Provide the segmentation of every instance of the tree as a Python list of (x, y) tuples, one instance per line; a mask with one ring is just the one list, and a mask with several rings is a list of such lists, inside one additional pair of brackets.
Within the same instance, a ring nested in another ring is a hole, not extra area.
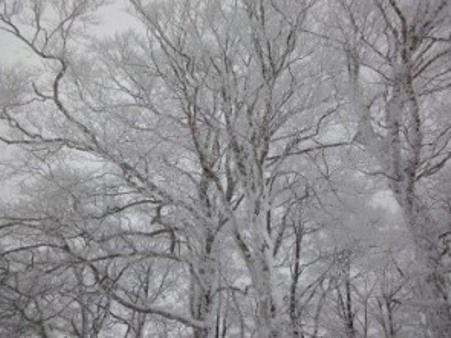
[[(128, 10), (137, 27), (106, 38), (82, 34), (86, 27), (93, 27), (107, 1), (0, 1), (0, 29), (21, 42), (31, 55), (21, 66), (0, 71), (1, 143), (16, 158), (3, 162), (2, 174), (11, 188), (11, 200), (1, 200), (0, 240), (0, 320), (6, 336), (20, 330), (21, 335), (95, 337), (109, 334), (117, 336), (271, 337), (368, 336), (373, 330), (388, 337), (409, 332), (413, 319), (407, 318), (410, 290), (409, 251), (385, 239), (396, 234), (397, 214), (380, 217), (373, 199), (383, 176), (401, 208), (407, 225), (416, 242), (417, 256), (429, 278), (416, 278), (432, 292), (418, 292), (424, 302), (435, 291), (434, 306), (423, 306), (429, 317), (429, 328), (439, 338), (446, 320), (435, 315), (444, 309), (443, 296), (445, 246), (440, 251), (428, 244), (447, 233), (421, 226), (428, 220), (444, 222), (449, 213), (447, 192), (426, 195), (425, 187), (447, 180), (449, 127), (439, 106), (424, 110), (433, 95), (445, 101), (447, 43), (444, 21), (439, 21), (447, 5), (408, 5), (376, 1), (360, 4), (343, 0), (332, 5), (310, 0), (216, 0), (128, 1)], [(404, 24), (402, 17), (422, 12), (428, 15)], [(347, 14), (324, 23), (320, 19), (334, 12)], [(401, 34), (404, 25), (412, 25), (408, 39)], [(405, 67), (405, 57), (416, 60), (412, 69)], [(370, 159), (380, 167), (376, 173), (368, 169)], [(339, 85), (345, 79), (350, 89), (343, 94)], [(427, 206), (434, 201), (437, 209), (427, 212)], [(411, 127), (400, 126), (403, 116)], [(367, 84), (368, 79), (379, 79), (378, 84)], [(346, 111), (353, 107), (357, 120)]]
[[(322, 131), (336, 110), (326, 93), (327, 81), (322, 87), (317, 80), (319, 70), (306, 61), (315, 54), (298, 30), (305, 22), (311, 2), (288, 2), (280, 6), (271, 1), (220, 2), (216, 1), (180, 1), (157, 4), (132, 1), (132, 9), (143, 25), (146, 35), (130, 32), (112, 41), (100, 42), (95, 48), (77, 34), (77, 29), (89, 21), (94, 10), (105, 2), (76, 1), (60, 4), (35, 1), (26, 6), (17, 2), (3, 3), (2, 28), (24, 43), (40, 60), (45, 76), (31, 75), (32, 80), (4, 82), (3, 96), (12, 98), (3, 104), (3, 120), (9, 124), (8, 136), (1, 139), (4, 143), (18, 146), (35, 154), (38, 164), (47, 167), (44, 174), (56, 182), (53, 161), (69, 164), (76, 156), (83, 164), (81, 169), (94, 168), (83, 180), (90, 183), (90, 191), (84, 185), (64, 186), (61, 211), (50, 217), (63, 226), (80, 228), (79, 223), (88, 224), (73, 240), (83, 242), (89, 248), (80, 252), (77, 243), (67, 243), (67, 232), (60, 233), (61, 249), (71, 256), (79, 256), (83, 277), (94, 281), (109, 298), (130, 311), (159, 315), (193, 328), (195, 337), (213, 336), (220, 328), (222, 290), (220, 276), (225, 273), (220, 254), (228, 251), (221, 242), (233, 243), (243, 262), (255, 302), (255, 319), (244, 319), (261, 337), (278, 336), (282, 330), (283, 289), (278, 285), (275, 258), (275, 246), (278, 225), (279, 213), (272, 205), (289, 175), (283, 172), (292, 165), (287, 159), (341, 144), (323, 144)], [(181, 314), (151, 306), (145, 295), (133, 301), (123, 275), (134, 265), (133, 258), (143, 256), (180, 263), (175, 275), (190, 286), (189, 314)], [(126, 239), (146, 235), (151, 241), (143, 247)], [(151, 216), (150, 226), (141, 231), (142, 209)], [(19, 219), (11, 226), (21, 226), (26, 218), (8, 213), (5, 219)], [(77, 218), (68, 222), (65, 209), (68, 205)], [(150, 250), (161, 237), (169, 240), (168, 244)], [(58, 17), (57, 23), (46, 22), (47, 16)], [(44, 228), (48, 215), (36, 221)], [(87, 57), (73, 51), (75, 47), (87, 52)], [(25, 29), (20, 19), (32, 23)], [(38, 111), (44, 119), (38, 121), (34, 116)], [(100, 257), (91, 252), (104, 252)], [(79, 188), (83, 199), (75, 190)]]
[(439, 238), (449, 231), (449, 226), (441, 224), (432, 208), (431, 201), (426, 193), (431, 179), (447, 166), (451, 155), (449, 146), (450, 136), (450, 124), (441, 105), (445, 103), (450, 86), (449, 57), (450, 50), (449, 27), (449, 1), (382, 1), (376, 0), (371, 2), (340, 1), (334, 14), (337, 18), (338, 40), (345, 54), (349, 86), (348, 93), (350, 104), (358, 119), (358, 126), (354, 140), (368, 151), (376, 161), (378, 170), (370, 170), (370, 175), (383, 175), (403, 213), (405, 221), (416, 247), (416, 259), (420, 267), (416, 273), (418, 304), (427, 317), (428, 329), (436, 337), (445, 337), (451, 328), (449, 294), (450, 287)]

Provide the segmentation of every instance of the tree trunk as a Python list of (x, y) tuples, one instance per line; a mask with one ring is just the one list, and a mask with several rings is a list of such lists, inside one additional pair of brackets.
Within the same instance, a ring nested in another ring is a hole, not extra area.
[(424, 204), (409, 195), (412, 200), (404, 209), (405, 218), (413, 235), (416, 246), (416, 260), (418, 267), (416, 286), (416, 293), (419, 298), (421, 309), (425, 313), (429, 330), (429, 335), (438, 338), (444, 338), (448, 337), (451, 330), (451, 317), (447, 278), (445, 269), (441, 261), (441, 256), (439, 250), (438, 240), (439, 232)]

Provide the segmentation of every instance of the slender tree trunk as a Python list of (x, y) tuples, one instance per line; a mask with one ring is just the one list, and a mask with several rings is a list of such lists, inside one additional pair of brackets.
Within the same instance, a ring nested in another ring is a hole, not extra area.
[(193, 318), (205, 322), (206, 326), (204, 329), (194, 329), (194, 338), (212, 338), (216, 336), (217, 310), (217, 298), (214, 294), (214, 291), (217, 285), (217, 274), (218, 270), (217, 261), (215, 258), (213, 248), (214, 236), (210, 233), (205, 236), (205, 242), (204, 251), (197, 267), (196, 271), (192, 271), (192, 286), (191, 309)]
[(294, 251), (295, 249), (293, 260), (292, 271), (292, 278), (290, 288), (290, 316), (292, 327), (293, 337), (303, 337), (302, 329), (299, 326), (299, 314), (297, 308), (297, 287), (298, 283), (301, 273), (300, 261), (301, 249), (301, 244), (303, 237), (303, 231), (302, 224), (294, 227), (296, 241)]

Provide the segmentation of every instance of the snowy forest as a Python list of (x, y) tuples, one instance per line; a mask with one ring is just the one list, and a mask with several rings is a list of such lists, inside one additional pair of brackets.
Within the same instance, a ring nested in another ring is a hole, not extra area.
[[(12, 62), (0, 64), (0, 337), (87, 338), (219, 337), (298, 338), (447, 338), (451, 336), (451, 0), (0, 0), (0, 55), (8, 39), (21, 47)], [(113, 6), (130, 22), (124, 30), (104, 23)]]

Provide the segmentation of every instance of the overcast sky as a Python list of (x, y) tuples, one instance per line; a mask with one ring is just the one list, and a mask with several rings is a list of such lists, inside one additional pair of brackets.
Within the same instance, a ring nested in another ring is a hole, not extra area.
[[(100, 36), (107, 36), (127, 29), (133, 27), (134, 23), (135, 23), (130, 15), (126, 13), (127, 7), (126, 0), (115, 0), (114, 4), (104, 7), (99, 11), (99, 15), (101, 22), (99, 26), (92, 27), (93, 33)], [(10, 64), (22, 58), (26, 57), (27, 54), (22, 43), (18, 42), (9, 34), (0, 30), (0, 65)]]

